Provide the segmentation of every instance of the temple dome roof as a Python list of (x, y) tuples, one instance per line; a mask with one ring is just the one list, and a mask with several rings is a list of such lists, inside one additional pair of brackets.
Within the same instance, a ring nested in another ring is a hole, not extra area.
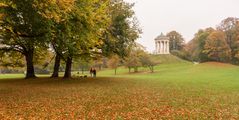
[(169, 37), (165, 36), (162, 32), (160, 35), (155, 38), (155, 40), (169, 40)]

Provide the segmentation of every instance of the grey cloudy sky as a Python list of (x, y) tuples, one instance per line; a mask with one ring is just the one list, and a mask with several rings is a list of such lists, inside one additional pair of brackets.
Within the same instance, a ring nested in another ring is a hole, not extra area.
[(170, 31), (175, 30), (182, 34), (186, 41), (191, 40), (196, 32), (201, 28), (214, 27), (218, 24), (224, 19), (228, 17), (239, 17), (239, 0), (125, 0), (129, 2), (136, 2), (134, 9), (136, 11), (136, 15), (139, 20), (141, 26), (143, 30), (143, 33), (138, 41), (140, 43), (146, 47), (148, 51), (152, 52), (155, 48), (154, 42), (154, 38), (156, 38), (162, 32), (165, 34)]

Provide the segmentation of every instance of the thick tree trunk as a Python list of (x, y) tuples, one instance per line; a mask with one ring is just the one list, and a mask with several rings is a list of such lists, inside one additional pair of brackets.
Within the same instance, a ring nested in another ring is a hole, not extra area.
[(64, 78), (71, 78), (71, 72), (72, 62), (72, 58), (68, 57), (66, 62), (66, 66), (65, 71)]
[(134, 67), (134, 72), (138, 72), (138, 67)]
[(27, 67), (27, 72), (25, 77), (26, 79), (31, 78), (36, 78), (34, 68), (33, 60), (33, 56), (34, 50), (29, 50), (31, 51), (26, 52), (25, 56)]
[(115, 70), (115, 74), (116, 76), (117, 69), (116, 67)]
[(102, 66), (100, 64), (99, 67), (99, 72), (101, 70)]
[(52, 76), (50, 77), (55, 78), (59, 77), (59, 71), (60, 63), (61, 59), (59, 54), (56, 54), (54, 66), (54, 70)]
[(82, 74), (84, 74), (84, 68), (82, 68)]
[(131, 67), (128, 67), (129, 73), (131, 72)]

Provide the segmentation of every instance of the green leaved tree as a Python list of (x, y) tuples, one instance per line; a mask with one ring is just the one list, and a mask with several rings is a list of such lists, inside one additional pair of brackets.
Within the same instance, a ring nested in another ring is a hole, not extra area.
[(34, 54), (36, 49), (39, 48), (43, 49), (48, 47), (46, 43), (49, 29), (49, 24), (45, 17), (41, 15), (40, 9), (38, 6), (41, 4), (46, 4), (48, 3), (37, 2), (34, 0), (4, 0), (2, 1), (1, 2), (1, 11), (0, 11), (2, 15), (1, 20), (1, 35), (2, 39), (0, 42), (1, 46), (0, 50), (6, 52), (10, 51), (14, 51), (20, 53), (25, 57), (26, 65), (27, 69), (26, 78), (33, 78), (35, 77), (34, 66), (34, 60), (33, 62)]

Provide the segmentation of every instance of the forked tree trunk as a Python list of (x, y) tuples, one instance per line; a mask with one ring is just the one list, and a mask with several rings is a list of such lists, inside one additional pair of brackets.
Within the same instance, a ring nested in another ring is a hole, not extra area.
[(59, 54), (56, 54), (54, 66), (54, 70), (52, 76), (50, 77), (55, 78), (59, 77), (59, 71), (60, 63), (61, 59)]
[(29, 51), (25, 53), (25, 57), (27, 66), (27, 70), (25, 78), (27, 79), (32, 78), (36, 78), (34, 68), (33, 60), (33, 56), (34, 50), (32, 49), (33, 50), (29, 50)]
[(153, 73), (154, 71), (154, 66), (148, 66), (151, 72)]
[(71, 78), (71, 72), (72, 62), (72, 58), (68, 57), (66, 62), (66, 66), (65, 71), (64, 78)]

